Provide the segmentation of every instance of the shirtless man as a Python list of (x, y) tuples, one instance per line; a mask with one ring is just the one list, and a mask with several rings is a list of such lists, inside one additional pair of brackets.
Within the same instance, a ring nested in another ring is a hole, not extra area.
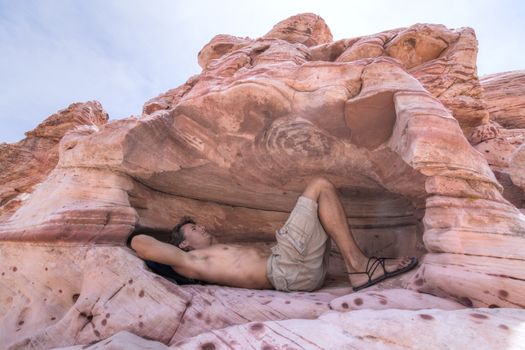
[(309, 183), (302, 194), (284, 226), (276, 232), (277, 245), (273, 247), (271, 253), (266, 253), (257, 248), (230, 244), (218, 244), (216, 239), (207, 232), (205, 228), (191, 221), (179, 227), (182, 240), (177, 246), (159, 241), (147, 235), (136, 235), (131, 241), (131, 246), (140, 258), (168, 265), (179, 274), (185, 277), (222, 285), (254, 289), (274, 289), (286, 291), (311, 291), (320, 288), (323, 284), (328, 266), (331, 237), (340, 250), (354, 290), (365, 288), (385, 279), (410, 270), (417, 265), (417, 258), (399, 258), (395, 259), (367, 258), (357, 245), (349, 229), (344, 210), (333, 184), (324, 178), (316, 178)]

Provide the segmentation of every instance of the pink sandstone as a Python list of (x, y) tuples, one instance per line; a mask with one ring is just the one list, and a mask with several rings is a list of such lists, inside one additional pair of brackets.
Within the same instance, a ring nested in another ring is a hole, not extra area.
[(525, 70), (513, 71), (493, 74), (481, 77), (480, 82), (484, 91), (483, 95), (492, 120), (496, 121), (505, 128), (514, 129), (525, 129)]
[(108, 116), (99, 103), (94, 101), (83, 103), (75, 103), (64, 109), (50, 116), (33, 130), (26, 133), (26, 138), (14, 144), (0, 144), (0, 184), (0, 220), (5, 220), (19, 207), (21, 203), (33, 190), (36, 185), (44, 180), (49, 172), (55, 167), (58, 161), (58, 144), (60, 140), (67, 132), (76, 128), (96, 130), (107, 122)]
[[(313, 320), (294, 320), (259, 322), (252, 322), (209, 332), (176, 343), (169, 347), (161, 343), (155, 343), (137, 337), (125, 331), (120, 332), (102, 342), (93, 344), (93, 349), (212, 349), (216, 350), (229, 349), (286, 349), (290, 348), (307, 349), (454, 349), (472, 348), (483, 349), (520, 349), (525, 338), (522, 324), (522, 310), (510, 309), (483, 309), (452, 311), (429, 309), (414, 311), (392, 309), (379, 311), (369, 310), (362, 310), (350, 312), (329, 312)], [(59, 348), (65, 350), (81, 350), (82, 346)], [(465, 334), (476, 335), (467, 338)]]
[[(505, 309), (499, 310), (484, 309), (453, 311), (433, 310), (408, 311), (392, 309), (383, 311), (363, 310), (345, 313), (333, 312), (327, 313), (314, 320), (297, 320), (275, 321), (260, 323), (255, 322), (206, 333), (175, 344), (172, 348), (183, 349), (245, 349), (251, 347), (263, 349), (284, 349), (290, 346), (303, 349), (341, 349), (345, 348), (362, 349), (460, 349), (467, 348), (488, 349), (492, 348), (505, 349), (519, 349), (524, 339), (524, 332), (522, 326), (522, 310)], [(476, 335), (471, 337), (465, 337), (465, 333)]]
[[(519, 88), (512, 89), (514, 98), (497, 110), (499, 85), (476, 77), (477, 43), (474, 30), (467, 28), (452, 30), (441, 25), (421, 24), (362, 37), (333, 41), (329, 28), (319, 16), (304, 13), (281, 22), (260, 39), (217, 35), (200, 51), (198, 61), (203, 71), (180, 86), (145, 102), (142, 115), (106, 123), (107, 116), (98, 102), (71, 106), (28, 134), (28, 138), (52, 138), (59, 159), (45, 159), (29, 171), (23, 150), (7, 158), (10, 165), (0, 175), (12, 189), (23, 184), (23, 200), (12, 190), (0, 191), (0, 346), (9, 349), (44, 349), (61, 347), (113, 349), (136, 348), (245, 348), (247, 343), (263, 347), (340, 348), (345, 344), (370, 348), (444, 347), (500, 347), (525, 337), (519, 324), (525, 322), (525, 218), (520, 191), (524, 191), (525, 152), (521, 129), (513, 129), (521, 117), (512, 115), (513, 124), (499, 125), (505, 116), (494, 111), (516, 111), (523, 95)], [(328, 177), (339, 189), (351, 229), (367, 255), (417, 255), (422, 261), (417, 270), (359, 293), (352, 293), (337, 248), (331, 251), (331, 266), (325, 287), (314, 293), (285, 293), (213, 286), (177, 286), (152, 273), (123, 243), (131, 232), (147, 232), (164, 241), (181, 215), (192, 215), (222, 242), (260, 245), (270, 249), (276, 229), (283, 224), (308, 179), (320, 175)], [(53, 143), (40, 148), (28, 148), (33, 155), (53, 147)], [(409, 336), (399, 337), (401, 326)]]

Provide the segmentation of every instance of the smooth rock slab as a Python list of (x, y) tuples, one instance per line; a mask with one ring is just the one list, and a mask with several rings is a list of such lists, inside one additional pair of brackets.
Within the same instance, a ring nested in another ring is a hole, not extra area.
[(85, 349), (94, 350), (100, 350), (102, 349), (107, 350), (164, 350), (169, 349), (167, 346), (160, 342), (145, 339), (126, 331), (122, 331), (102, 341), (90, 344), (56, 348), (53, 350), (81, 350)]
[(418, 293), (404, 289), (388, 289), (390, 290), (368, 291), (358, 292), (342, 296), (331, 301), (330, 306), (331, 309), (343, 312), (353, 310), (369, 309), (376, 310), (394, 309), (413, 310), (431, 309), (452, 310), (464, 309), (466, 306), (450, 300), (439, 298), (429, 294)]
[(492, 120), (496, 121), (506, 128), (525, 128), (525, 70), (519, 70), (507, 72), (497, 73), (480, 77), (480, 83), (484, 90), (483, 95), (485, 101)]
[(47, 349), (55, 347), (95, 343), (123, 331), (131, 332), (144, 338), (156, 340), (167, 345), (204, 332), (254, 321), (280, 320), (296, 318), (314, 319), (329, 309), (329, 302), (342, 293), (331, 288), (313, 293), (290, 293), (267, 290), (261, 291), (212, 285), (176, 285), (146, 269), (144, 262), (135, 256), (128, 248), (87, 244), (1, 242), (0, 247), (0, 349)]
[(181, 349), (307, 349), (460, 349), (521, 349), (525, 341), (525, 311), (517, 309), (473, 309), (454, 311), (433, 310), (405, 311), (392, 309), (379, 311), (362, 310), (343, 313), (331, 312), (324, 314), (316, 320), (290, 320), (274, 322), (252, 323), (210, 332), (175, 344), (172, 348)]

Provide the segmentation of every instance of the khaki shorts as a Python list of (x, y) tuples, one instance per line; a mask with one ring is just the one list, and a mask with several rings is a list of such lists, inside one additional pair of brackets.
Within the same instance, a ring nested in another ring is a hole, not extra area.
[(267, 276), (275, 289), (285, 291), (311, 291), (319, 288), (323, 285), (328, 266), (330, 247), (330, 240), (320, 223), (317, 210), (318, 206), (316, 202), (309, 198), (300, 196), (294, 208), (284, 226), (276, 232), (277, 245), (272, 248), (272, 252), (267, 262)]

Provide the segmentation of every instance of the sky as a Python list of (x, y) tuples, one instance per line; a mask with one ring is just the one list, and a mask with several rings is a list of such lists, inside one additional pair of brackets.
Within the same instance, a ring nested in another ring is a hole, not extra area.
[(166, 91), (182, 84), (191, 76), (202, 71), (197, 62), (197, 53), (214, 35), (223, 34), (254, 38), (264, 35), (278, 22), (298, 13), (312, 12), (322, 17), (331, 29), (334, 40), (372, 34), (391, 29), (410, 26), (416, 23), (443, 24), (449, 28), (473, 27), (479, 43), (478, 62), (478, 76), (525, 68), (525, 48), (521, 42), (525, 35), (525, 2), (520, 0), (487, 1), (483, 0), (405, 0), (392, 1), (270, 0), (259, 1), (205, 0), (76, 0), (0, 0), (0, 142), (14, 143), (24, 138), (24, 132), (31, 130), (47, 117), (75, 102), (98, 100), (113, 120), (141, 114), (144, 102)]

